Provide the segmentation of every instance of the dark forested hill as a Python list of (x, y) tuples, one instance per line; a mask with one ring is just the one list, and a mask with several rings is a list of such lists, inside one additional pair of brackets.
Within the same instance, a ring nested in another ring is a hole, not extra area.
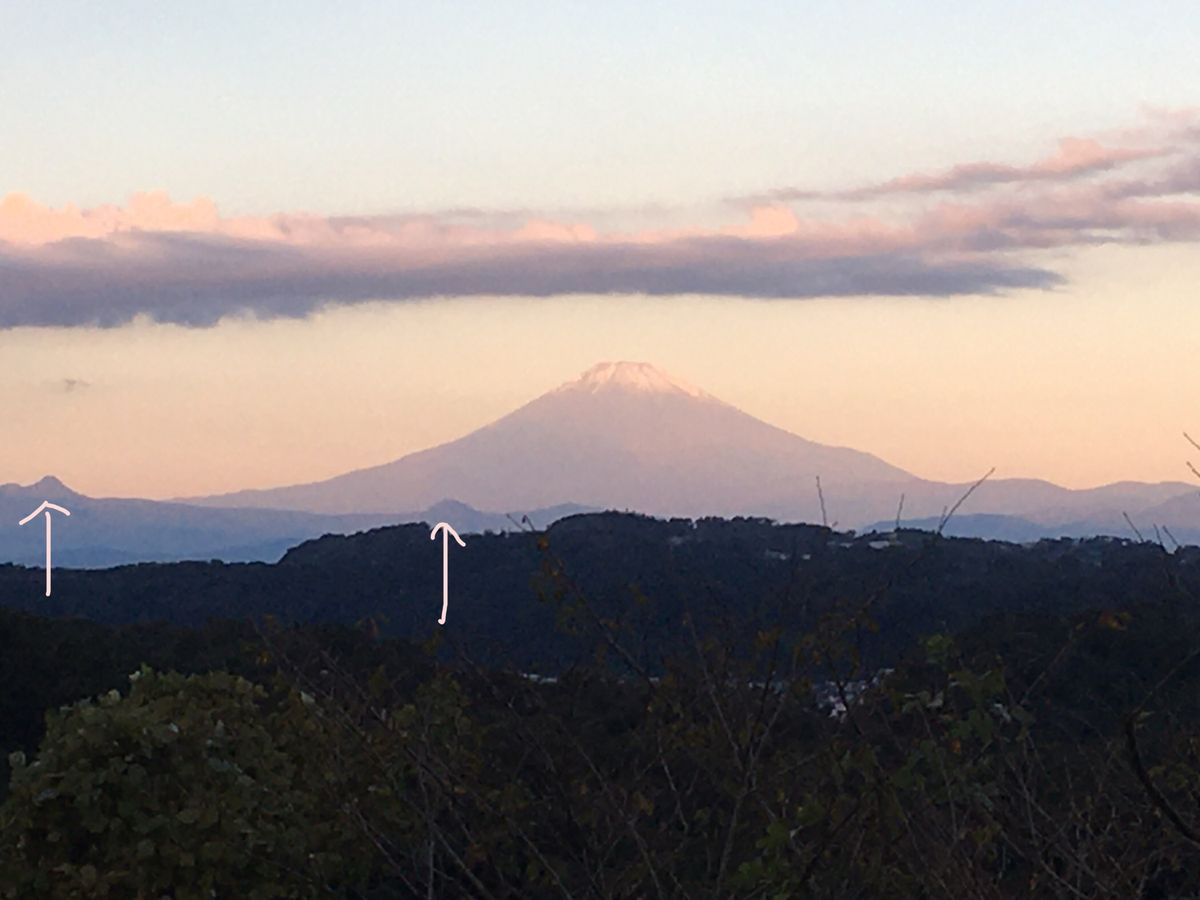
[[(3, 602), (42, 614), (0, 609), (0, 803), (0, 897), (93, 896), (100, 879), (148, 896), (199, 872), (240, 896), (263, 884), (264, 896), (597, 896), (1135, 897), (1145, 900), (1196, 896), (1200, 697), (1200, 552), (1111, 540), (1047, 541), (1028, 547), (915, 533), (858, 536), (752, 519), (686, 521), (606, 514), (567, 518), (543, 533), (471, 535), (453, 554), (449, 622), (440, 628), (441, 544), (416, 525), (306, 542), (275, 565), (178, 563), (56, 573), (53, 599), (41, 599), (41, 571), (0, 566)], [(291, 859), (286, 891), (277, 869), (253, 870), (256, 859)]]
[[(763, 519), (658, 520), (636, 515), (605, 513), (567, 517), (544, 532), (468, 535), (466, 548), (451, 547), (449, 614), (444, 637), (467, 646), (485, 660), (494, 652), (539, 670), (564, 666), (577, 650), (569, 635), (553, 626), (565, 617), (582, 624), (599, 619), (627, 624), (648, 660), (686, 640), (684, 616), (719, 626), (723, 633), (750, 637), (763, 627), (803, 628), (829, 609), (866, 609), (880, 630), (863, 634), (863, 649), (883, 662), (918, 635), (967, 627), (992, 613), (1029, 611), (1062, 614), (1089, 608), (1114, 608), (1190, 590), (1200, 594), (1200, 549), (1167, 552), (1159, 546), (1108, 539), (1043, 541), (1032, 546), (939, 537), (923, 532), (859, 536), (806, 525), (777, 525)], [(420, 639), (437, 632), (441, 601), (441, 540), (431, 542), (427, 525), (404, 525), (347, 536), (329, 536), (296, 546), (277, 564), (176, 563), (131, 565), (104, 570), (55, 570), (54, 597), (43, 599), (41, 570), (0, 565), (0, 603), (49, 616), (78, 616), (106, 623), (154, 622), (197, 625), (214, 618), (273, 616), (285, 622), (354, 622), (369, 618), (383, 634)]]

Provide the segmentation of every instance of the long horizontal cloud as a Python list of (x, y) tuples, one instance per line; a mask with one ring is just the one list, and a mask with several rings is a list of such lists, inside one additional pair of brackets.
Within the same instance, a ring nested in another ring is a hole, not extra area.
[[(701, 294), (779, 299), (853, 295), (948, 296), (1055, 287), (1064, 279), (1028, 257), (1029, 251), (1112, 242), (1138, 243), (1200, 240), (1200, 134), (1193, 114), (1176, 114), (1129, 131), (1121, 142), (1068, 138), (1055, 153), (1026, 166), (970, 162), (938, 173), (906, 175), (854, 190), (820, 194), (775, 190), (726, 225), (620, 232), (590, 222), (467, 210), (426, 216), (328, 217), (295, 213), (263, 217), (223, 217), (209, 200), (180, 204), (161, 194), (136, 195), (126, 206), (50, 209), (16, 194), (0, 200), (0, 327), (118, 325), (138, 317), (203, 327), (230, 315), (303, 316), (327, 304), (473, 295)], [(810, 198), (823, 200), (821, 214), (801, 212)]]
[(332, 302), (482, 295), (547, 296), (586, 293), (667, 295), (706, 294), (778, 298), (856, 295), (949, 295), (1055, 285), (1060, 280), (1052, 271), (976, 258), (923, 260), (903, 251), (839, 256), (809, 256), (791, 240), (757, 241), (726, 237), (687, 238), (663, 244), (613, 243), (524, 243), (456, 249), (448, 254), (403, 253), (391, 248), (352, 250), (255, 243), (182, 234), (145, 234), (110, 243), (57, 245), (54, 253), (1, 257), (0, 328), (27, 325), (120, 325), (141, 314), (160, 321), (199, 326), (212, 324), (227, 315), (249, 312), (262, 317), (301, 316)]

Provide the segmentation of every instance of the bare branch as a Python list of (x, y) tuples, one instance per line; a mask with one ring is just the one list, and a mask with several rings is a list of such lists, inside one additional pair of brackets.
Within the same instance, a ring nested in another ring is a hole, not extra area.
[(968, 489), (948, 511), (943, 513), (936, 534), (941, 535), (945, 527), (957, 510), (971, 495), (980, 486), (996, 471), (994, 465), (985, 475), (969, 487)]
[(1178, 540), (1174, 536), (1165, 524), (1162, 527), (1163, 532), (1167, 535), (1174, 544), (1177, 550), (1182, 546)]
[(1140, 542), (1145, 542), (1145, 539), (1141, 533), (1137, 528), (1127, 513), (1123, 511), (1122, 514), (1126, 521), (1137, 537)]
[(1187, 824), (1154, 783), (1143, 763), (1137, 743), (1135, 729), (1135, 714), (1126, 718), (1125, 727), (1126, 744), (1132, 768), (1153, 803), (1169, 820), (1181, 836), (1200, 848), (1200, 835)]

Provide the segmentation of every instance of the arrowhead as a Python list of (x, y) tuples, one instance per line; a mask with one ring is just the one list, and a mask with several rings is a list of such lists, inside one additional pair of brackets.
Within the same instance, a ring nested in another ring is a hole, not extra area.
[(63, 513), (68, 516), (71, 515), (70, 511), (63, 507), (48, 501), (43, 501), (40, 506), (18, 523), (20, 525), (24, 525), (40, 514), (45, 511), (48, 515), (51, 510)]
[(440, 522), (435, 525), (430, 534), (431, 540), (435, 539), (440, 529), (445, 534), (451, 535), (460, 546), (465, 547), (465, 543), (452, 526), (444, 522)]

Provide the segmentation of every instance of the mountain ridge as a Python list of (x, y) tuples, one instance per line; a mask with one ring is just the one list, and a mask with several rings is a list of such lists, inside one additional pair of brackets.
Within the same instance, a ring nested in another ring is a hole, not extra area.
[(55, 529), (54, 562), (56, 567), (96, 568), (144, 562), (166, 562), (213, 559), (228, 562), (273, 562), (304, 541), (331, 535), (349, 535), (374, 528), (414, 522), (447, 520), (461, 533), (517, 530), (525, 517), (534, 527), (545, 527), (562, 517), (588, 510), (577, 503), (505, 514), (482, 511), (445, 497), (423, 511), (339, 516), (298, 511), (204, 507), (177, 502), (126, 498), (93, 498), (77, 492), (51, 475), (27, 486), (11, 482), (0, 486), (0, 522), (9, 522), (9, 527), (0, 528), (0, 562), (41, 566), (45, 553), (42, 529), (16, 527), (16, 523), (45, 500), (65, 506), (72, 515)]
[[(541, 527), (575, 511), (628, 510), (661, 517), (760, 516), (783, 522), (826, 523), (844, 528), (877, 528), (903, 514), (903, 523), (932, 527), (972, 486), (923, 479), (866, 452), (814, 442), (760, 419), (643, 361), (597, 363), (582, 374), (457, 439), (388, 462), (306, 484), (171, 501), (85, 497), (50, 474), (31, 485), (0, 484), (0, 517), (21, 518), (43, 500), (58, 501), (76, 513), (55, 557), (67, 566), (178, 559), (272, 560), (304, 539), (426, 519), (450, 521), (459, 531), (511, 530), (523, 514), (487, 513), (480, 510), (524, 510)], [(1087, 489), (1068, 489), (1039, 478), (985, 479), (959, 511), (955, 532), (996, 539), (1131, 534), (1126, 517), (1151, 536), (1158, 526), (1182, 542), (1200, 542), (1200, 489), (1187, 483), (1122, 481)], [(0, 560), (36, 562), (42, 551), (33, 529), (0, 530)]]
[[(382, 463), (314, 482), (187, 499), (198, 505), (290, 509), (342, 514), (428, 507), (438, 496), (453, 496), (478, 508), (540, 508), (568, 501), (599, 509), (628, 509), (659, 516), (759, 515), (782, 521), (828, 522), (856, 528), (894, 518), (902, 494), (906, 519), (936, 518), (960, 499), (971, 484), (937, 482), (917, 476), (861, 450), (818, 443), (764, 421), (646, 362), (599, 362), (581, 374), (459, 438)], [(989, 479), (976, 490), (963, 512), (1027, 518), (1031, 527), (1049, 533), (1068, 525), (1074, 531), (1094, 520), (1098, 533), (1128, 533), (1122, 515), (1140, 516), (1153, 508), (1168, 527), (1200, 528), (1200, 514), (1179, 498), (1196, 489), (1183, 482), (1142, 483), (1124, 480), (1088, 489), (1068, 489), (1039, 478)], [(815, 485), (821, 479), (825, 511)]]

